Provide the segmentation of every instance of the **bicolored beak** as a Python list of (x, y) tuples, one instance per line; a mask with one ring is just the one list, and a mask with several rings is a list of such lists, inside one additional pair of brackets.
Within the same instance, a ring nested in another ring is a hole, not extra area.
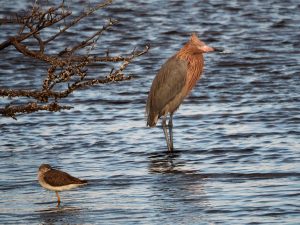
[(223, 48), (219, 47), (211, 47), (207, 45), (203, 45), (198, 48), (204, 53), (213, 52), (223, 52), (224, 50)]
[(224, 50), (224, 48), (222, 47), (215, 47), (213, 48), (215, 52), (223, 52)]

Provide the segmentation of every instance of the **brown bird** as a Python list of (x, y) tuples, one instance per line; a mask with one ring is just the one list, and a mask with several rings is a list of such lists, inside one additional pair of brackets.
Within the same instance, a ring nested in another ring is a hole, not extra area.
[(60, 204), (60, 197), (58, 193), (59, 191), (63, 191), (68, 190), (87, 184), (87, 180), (82, 180), (78, 178), (74, 177), (67, 173), (59, 170), (54, 169), (48, 164), (43, 164), (39, 167), (38, 174), (38, 180), (41, 186), (48, 190), (55, 191), (56, 193), (57, 199), (58, 201), (57, 206), (61, 205)]
[[(146, 107), (147, 121), (147, 125), (151, 127), (155, 127), (159, 118), (162, 117), (162, 125), (169, 152), (173, 151), (173, 135), (172, 131), (173, 125), (172, 118), (173, 120), (173, 114), (178, 108), (184, 99), (191, 91), (202, 74), (204, 66), (204, 62), (203, 53), (206, 53), (214, 51), (221, 51), (223, 50), (210, 47), (200, 40), (199, 39), (196, 34), (192, 34), (189, 41), (174, 55), (163, 64), (153, 81), (148, 97)], [(169, 120), (168, 125), (166, 124), (167, 116), (169, 113)], [(169, 129), (169, 136), (168, 134), (167, 125)]]

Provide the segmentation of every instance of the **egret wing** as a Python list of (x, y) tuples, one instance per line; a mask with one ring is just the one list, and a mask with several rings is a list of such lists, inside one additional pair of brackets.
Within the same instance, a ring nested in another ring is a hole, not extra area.
[(182, 60), (177, 58), (173, 55), (167, 62), (163, 64), (157, 75), (153, 81), (150, 91), (147, 104), (147, 110), (149, 115), (149, 111), (154, 111), (159, 113), (169, 102), (179, 94), (181, 94), (184, 89), (186, 83), (186, 79), (188, 64), (187, 60)]

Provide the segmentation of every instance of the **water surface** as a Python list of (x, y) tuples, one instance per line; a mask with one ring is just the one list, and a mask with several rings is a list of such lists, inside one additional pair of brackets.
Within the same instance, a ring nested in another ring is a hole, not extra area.
[[(83, 23), (79, 37), (88, 34), (94, 26), (103, 26), (103, 18), (112, 17), (119, 20), (119, 24), (99, 39), (99, 45), (94, 54), (102, 54), (108, 48), (115, 54), (129, 52), (136, 47), (141, 48), (149, 42), (152, 49), (129, 66), (126, 72), (135, 78), (129, 81), (104, 85), (76, 92), (65, 102), (73, 105), (74, 109), (57, 113), (42, 112), (18, 117), (17, 121), (7, 118), (1, 118), (0, 153), (0, 211), (1, 223), (8, 224), (299, 224), (300, 220), (300, 101), (300, 63), (299, 52), (300, 4), (297, 0), (279, 1), (275, 0), (261, 1), (154, 1), (117, 1), (107, 9), (98, 12), (94, 19)], [(205, 71), (201, 80), (176, 113), (174, 119), (175, 154), (166, 154), (166, 146), (161, 128), (146, 128), (144, 111), (147, 94), (153, 78), (163, 62), (181, 47), (193, 31), (197, 32), (203, 41), (213, 46), (222, 46), (227, 50), (222, 54), (206, 54), (205, 59)], [(40, 87), (44, 71), (43, 66), (23, 59), (11, 48), (1, 52), (0, 69), (0, 87)], [(62, 206), (56, 209), (56, 194), (42, 189), (37, 182), (37, 169), (41, 163), (47, 163), (90, 181), (88, 186), (61, 194)], [(1, 16), (30, 7), (17, 1), (1, 1)], [(6, 32), (0, 31), (0, 41), (13, 34), (14, 29), (8, 28)], [(77, 14), (83, 2), (72, 1), (72, 6)], [(100, 70), (92, 69), (105, 75), (110, 68)], [(67, 40), (75, 43), (74, 35), (68, 35)], [(1, 105), (7, 103), (8, 99), (1, 99)], [(54, 49), (63, 46), (60, 41)]]

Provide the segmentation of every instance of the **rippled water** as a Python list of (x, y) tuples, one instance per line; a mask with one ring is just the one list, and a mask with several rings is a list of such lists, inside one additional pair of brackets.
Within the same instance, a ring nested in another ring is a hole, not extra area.
[[(77, 92), (66, 102), (76, 106), (73, 110), (56, 113), (37, 113), (18, 117), (17, 121), (7, 118), (1, 118), (0, 155), (0, 211), (1, 223), (8, 224), (258, 224), (299, 224), (300, 220), (300, 100), (300, 49), (300, 2), (295, 0), (279, 1), (275, 0), (259, 1), (153, 1), (117, 1), (107, 9), (98, 13), (93, 20), (83, 24), (82, 30), (88, 33), (92, 26), (102, 26), (103, 19), (111, 16), (121, 23), (100, 38), (99, 53), (108, 48), (115, 53), (129, 52), (135, 47), (141, 48), (146, 43), (150, 43), (152, 48), (148, 54), (139, 58), (128, 68), (127, 73), (133, 74), (134, 80), (101, 86)], [(147, 94), (153, 78), (162, 63), (182, 46), (192, 31), (196, 31), (204, 41), (213, 46), (223, 46), (226, 50), (224, 54), (206, 54), (206, 66), (204, 76), (174, 116), (175, 154), (166, 154), (166, 146), (161, 128), (146, 128), (144, 110)], [(61, 193), (62, 207), (57, 209), (55, 194), (42, 189), (36, 181), (37, 169), (41, 163), (47, 163), (90, 181), (89, 186)], [(39, 86), (44, 71), (38, 66), (20, 61), (19, 57), (6, 58), (11, 49), (1, 52), (0, 71), (0, 87), (24, 87)], [(24, 4), (19, 1), (1, 1), (1, 15), (24, 9)], [(4, 40), (4, 35), (10, 35), (14, 32), (9, 28), (7, 32), (0, 32), (0, 41)], [(79, 9), (79, 4), (73, 1), (73, 7)], [(6, 104), (7, 99), (1, 99), (1, 105)], [(68, 41), (76, 41), (71, 34)]]

